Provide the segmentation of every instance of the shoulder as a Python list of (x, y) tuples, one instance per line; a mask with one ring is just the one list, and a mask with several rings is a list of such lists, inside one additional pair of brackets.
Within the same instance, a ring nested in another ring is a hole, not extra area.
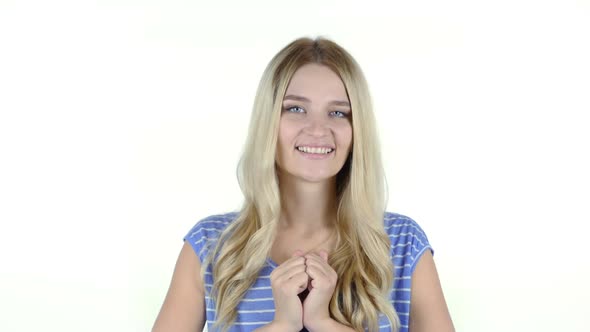
[(220, 234), (237, 218), (239, 212), (226, 212), (228, 213), (217, 214), (208, 216), (197, 221), (188, 232), (185, 236), (183, 240), (189, 243), (193, 248), (195, 252), (199, 257), (202, 262), (212, 247), (213, 243), (218, 239)]
[(415, 220), (407, 216), (401, 214), (390, 212), (384, 212), (384, 228), (391, 241), (391, 250), (393, 257), (403, 258), (404, 264), (409, 264), (409, 273), (414, 271), (417, 262), (424, 252), (428, 250), (434, 253), (425, 231), (422, 228)]
[(187, 233), (187, 238), (192, 238), (201, 235), (206, 234), (211, 231), (215, 232), (220, 231), (224, 229), (232, 222), (237, 218), (238, 214), (237, 212), (227, 212), (229, 213), (217, 214), (208, 216), (197, 221), (195, 225), (191, 228), (191, 232)]
[(419, 234), (417, 235), (426, 236), (424, 231), (418, 223), (413, 219), (407, 216), (400, 214), (386, 211), (384, 214), (384, 225), (386, 230), (388, 234), (394, 234), (398, 235), (404, 233)]

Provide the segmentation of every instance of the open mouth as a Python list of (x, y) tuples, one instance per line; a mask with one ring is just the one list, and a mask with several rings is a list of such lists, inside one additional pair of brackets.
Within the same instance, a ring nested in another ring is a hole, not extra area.
[(336, 149), (325, 147), (310, 147), (300, 146), (295, 148), (297, 149), (297, 150), (303, 153), (311, 155), (327, 155), (333, 152)]

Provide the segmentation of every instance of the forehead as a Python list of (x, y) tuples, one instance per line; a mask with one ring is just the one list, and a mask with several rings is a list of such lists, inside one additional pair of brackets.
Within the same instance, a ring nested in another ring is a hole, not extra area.
[(287, 88), (287, 94), (294, 94), (306, 96), (311, 99), (338, 98), (348, 100), (345, 87), (339, 76), (329, 68), (325, 66), (317, 64), (306, 64), (299, 68), (294, 74)]

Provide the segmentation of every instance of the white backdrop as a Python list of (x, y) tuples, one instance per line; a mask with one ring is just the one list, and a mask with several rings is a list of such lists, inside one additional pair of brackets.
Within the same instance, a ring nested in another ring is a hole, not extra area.
[(0, 331), (149, 331), (165, 295), (184, 234), (202, 217), (239, 208), (241, 197), (235, 173), (258, 81), (266, 64), (278, 50), (297, 37), (322, 35), (331, 38), (353, 53), (368, 77), (379, 122), (390, 192), (389, 210), (411, 216), (424, 228), (431, 241), (449, 308), (458, 331), (588, 331), (590, 320), (590, 260), (583, 251), (590, 214), (589, 142), (590, 80), (590, 1), (582, 0), (474, 2), (465, 0), (408, 2), (346, 1), (238, 1), (230, 2), (109, 0), (105, 1), (0, 1)]

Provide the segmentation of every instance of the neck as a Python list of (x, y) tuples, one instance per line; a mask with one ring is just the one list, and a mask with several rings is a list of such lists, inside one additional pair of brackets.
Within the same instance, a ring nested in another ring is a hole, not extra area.
[(336, 185), (335, 178), (324, 182), (313, 183), (301, 181), (290, 176), (283, 176), (279, 175), (282, 214), (281, 216), (280, 227), (289, 229), (299, 232), (306, 233), (315, 232), (319, 229), (328, 229), (332, 227), (336, 217)]

